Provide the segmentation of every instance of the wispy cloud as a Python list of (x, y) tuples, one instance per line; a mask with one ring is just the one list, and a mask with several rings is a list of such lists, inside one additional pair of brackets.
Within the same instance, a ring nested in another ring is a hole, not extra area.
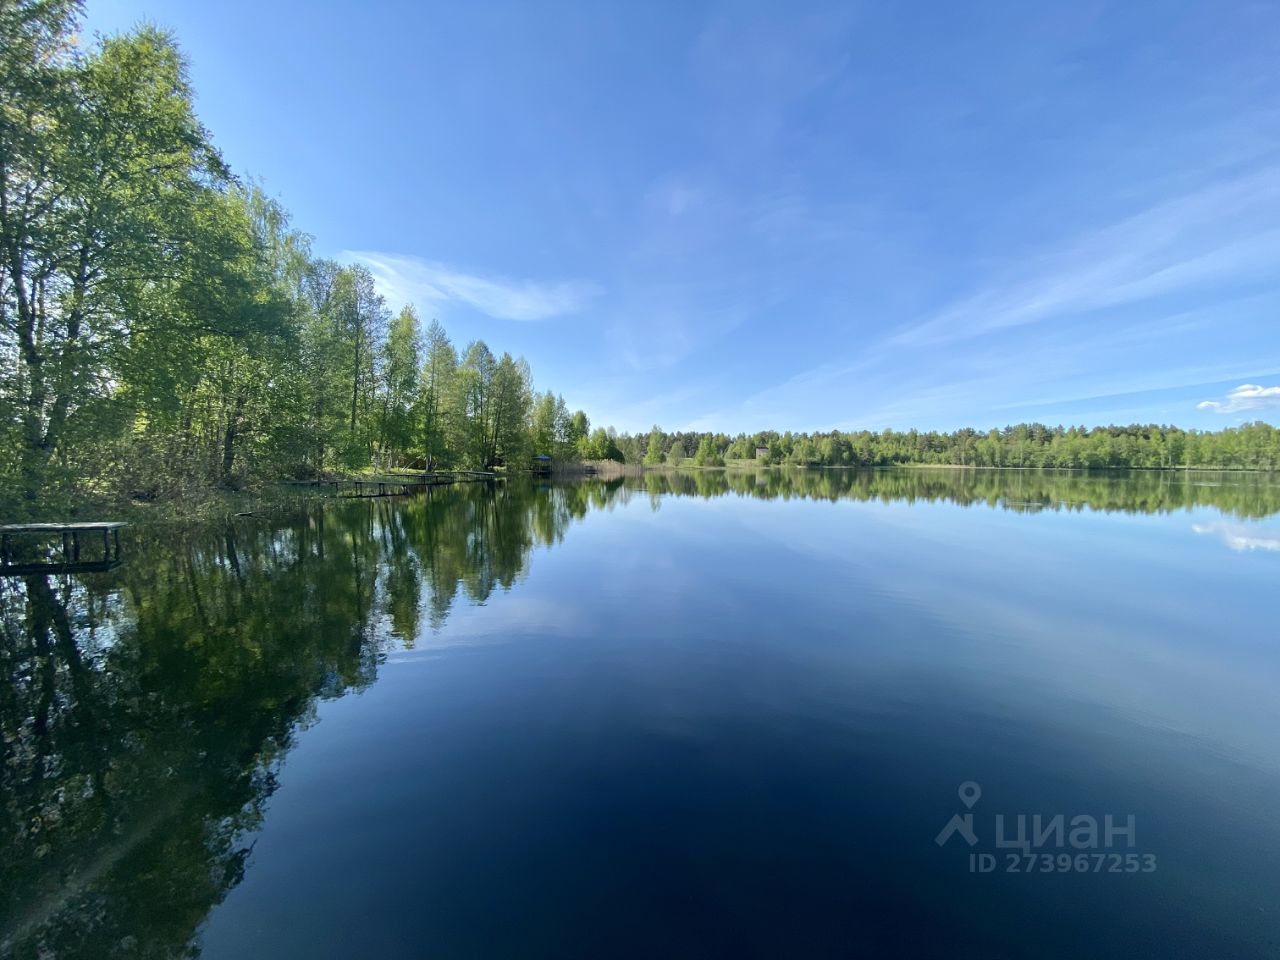
[(1205, 400), (1199, 403), (1196, 408), (1223, 414), (1251, 411), (1280, 409), (1280, 386), (1265, 387), (1251, 384), (1243, 384), (1227, 392), (1224, 400), (1218, 401)]
[(646, 203), (656, 211), (672, 217), (678, 217), (706, 202), (707, 196), (706, 188), (680, 178), (666, 178), (652, 187), (645, 196)]
[(1192, 530), (1197, 534), (1216, 536), (1229, 548), (1236, 551), (1280, 551), (1280, 532), (1266, 527), (1252, 527), (1241, 524), (1218, 523), (1193, 524)]
[(839, 83), (855, 60), (848, 50), (848, 40), (858, 15), (844, 4), (831, 11), (810, 11), (803, 14), (767, 6), (754, 13), (745, 13), (741, 4), (727, 4), (725, 15), (713, 17), (699, 35), (690, 53), (690, 71), (713, 108), (709, 124), (722, 140), (748, 152), (767, 151), (795, 133), (788, 123), (789, 117), (814, 95)]
[(1270, 167), (1253, 174), (1209, 185), (1097, 230), (1056, 253), (1020, 265), (989, 287), (899, 331), (891, 340), (903, 344), (940, 344), (1052, 319), (1149, 300), (1162, 295), (1204, 287), (1214, 283), (1266, 276), (1280, 255), (1280, 231), (1274, 228), (1274, 215), (1280, 207), (1280, 168)]
[(683, 412), (690, 404), (704, 400), (715, 388), (714, 382), (702, 381), (686, 384), (658, 393), (646, 394), (637, 399), (634, 393), (618, 386), (615, 380), (601, 391), (581, 397), (587, 410), (605, 411), (596, 425), (611, 425), (620, 430), (636, 433), (647, 432), (655, 422), (668, 429), (689, 429), (683, 425)]
[(463, 303), (491, 317), (520, 321), (536, 321), (579, 312), (604, 291), (596, 284), (581, 280), (549, 282), (532, 280), (517, 280), (495, 275), (486, 276), (463, 271), (438, 262), (412, 256), (369, 251), (344, 251), (343, 258), (365, 265), (372, 274), (380, 292), (393, 304), (439, 302)]

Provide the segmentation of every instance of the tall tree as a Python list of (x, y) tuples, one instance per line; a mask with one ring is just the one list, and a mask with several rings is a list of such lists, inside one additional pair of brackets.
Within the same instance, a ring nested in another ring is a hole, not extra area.
[(0, 127), (0, 284), (3, 326), (15, 334), (15, 370), (9, 381), (19, 412), (23, 494), (31, 501), (40, 493), (49, 466), (77, 418), (102, 415), (94, 400), (109, 394), (118, 363), (137, 333), (165, 328), (176, 341), (191, 331), (228, 324), (221, 332), (235, 333), (236, 316), (194, 317), (173, 307), (175, 288), (194, 285), (196, 294), (204, 281), (182, 269), (218, 252), (218, 222), (207, 213), (228, 173), (194, 114), (183, 60), (170, 36), (150, 28), (105, 40), (97, 50), (84, 57), (75, 55), (71, 37), (78, 7), (65, 3), (9, 2), (0, 17), (0, 73), (6, 92)]
[(459, 434), (462, 458), (472, 466), (487, 468), (491, 462), (491, 407), (493, 400), (493, 381), (497, 363), (491, 351), (483, 341), (473, 341), (466, 349), (454, 383), (455, 398), (454, 405), (460, 418)]
[(527, 363), (523, 359), (515, 360), (505, 352), (494, 368), (491, 394), (489, 437), (484, 458), (485, 468), (500, 464), (509, 466), (522, 464), (527, 454), (527, 442), (532, 400), (531, 374)]
[(451, 404), (454, 397), (454, 385), (458, 364), (457, 354), (443, 327), (433, 318), (425, 334), (425, 362), (421, 379), (422, 388), (419, 403), (420, 440), (425, 470), (431, 470), (446, 460), (457, 431), (451, 428), (456, 421)]
[(648, 465), (656, 465), (663, 463), (663, 450), (664, 438), (660, 426), (654, 425), (648, 437), (644, 463)]
[(382, 406), (379, 442), (379, 451), (384, 461), (388, 464), (404, 456), (413, 442), (414, 406), (417, 397), (422, 345), (420, 340), (418, 315), (411, 305), (406, 305), (392, 323), (382, 354), (381, 375)]
[(581, 443), (587, 439), (590, 428), (590, 422), (584, 410), (578, 410), (573, 413), (569, 420), (565, 430), (565, 442), (581, 454)]

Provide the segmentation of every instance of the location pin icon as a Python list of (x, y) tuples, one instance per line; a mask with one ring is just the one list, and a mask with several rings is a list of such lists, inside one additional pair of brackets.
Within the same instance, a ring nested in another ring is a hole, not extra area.
[(978, 783), (971, 781), (965, 781), (959, 787), (958, 793), (961, 800), (964, 804), (966, 808), (971, 809), (980, 798), (981, 794), (981, 789)]

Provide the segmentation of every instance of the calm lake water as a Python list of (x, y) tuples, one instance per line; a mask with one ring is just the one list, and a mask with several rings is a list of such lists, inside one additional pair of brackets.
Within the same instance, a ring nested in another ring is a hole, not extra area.
[(170, 957), (239, 958), (846, 957), (1280, 957), (1280, 482), (1257, 477), (1079, 475), (918, 470), (710, 472), (569, 485), (474, 484), (406, 499), (313, 504), (218, 525), (131, 530), (124, 566), (110, 572), (0, 579), (2, 694), (0, 953), (22, 958)]

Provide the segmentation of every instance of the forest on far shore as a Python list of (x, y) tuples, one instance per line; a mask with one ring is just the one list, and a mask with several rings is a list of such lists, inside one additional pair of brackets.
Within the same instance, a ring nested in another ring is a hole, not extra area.
[(681, 464), (718, 466), (738, 461), (809, 466), (858, 466), (935, 465), (1084, 469), (1177, 469), (1182, 468), (1280, 470), (1280, 430), (1262, 421), (1213, 432), (1187, 430), (1165, 425), (1050, 427), (1037, 423), (1025, 423), (984, 432), (968, 428), (951, 432), (917, 431), (832, 431), (825, 433), (763, 432), (733, 435), (699, 432), (665, 432), (656, 426), (647, 436), (616, 437), (617, 459), (648, 464)]

